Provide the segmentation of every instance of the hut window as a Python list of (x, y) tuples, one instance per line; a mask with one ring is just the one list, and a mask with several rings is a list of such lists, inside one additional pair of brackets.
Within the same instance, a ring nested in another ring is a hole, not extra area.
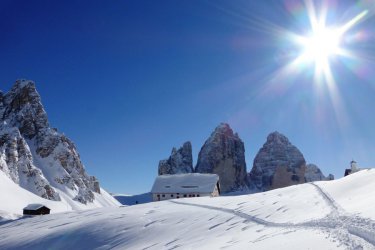
[(172, 195), (171, 193), (171, 197), (174, 197), (173, 193)]
[(162, 196), (163, 197), (165, 197), (164, 193)]
[(200, 197), (199, 193), (198, 195), (197, 193), (197, 197)]
[(160, 194), (157, 194), (157, 197), (160, 197)]
[(182, 196), (187, 197), (187, 195), (185, 194)]

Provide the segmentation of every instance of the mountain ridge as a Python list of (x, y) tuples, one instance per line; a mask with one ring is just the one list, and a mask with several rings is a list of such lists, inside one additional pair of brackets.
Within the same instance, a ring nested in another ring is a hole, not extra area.
[[(207, 139), (199, 152), (197, 163), (194, 169), (195, 173), (214, 173), (219, 175), (221, 188), (222, 193), (241, 192), (258, 192), (309, 182), (324, 180), (333, 180), (333, 175), (325, 177), (319, 167), (313, 164), (307, 164), (303, 155), (297, 147), (292, 144), (286, 136), (277, 131), (270, 133), (267, 137), (266, 141), (255, 156), (251, 170), (247, 172), (246, 165), (244, 144), (238, 134), (234, 132), (228, 123), (220, 123), (214, 130)], [(174, 161), (173, 167), (174, 171), (165, 171), (161, 173), (161, 166), (165, 166), (167, 160), (162, 160), (159, 164), (159, 174), (175, 174), (187, 172), (179, 170), (187, 168), (178, 163), (182, 161)], [(173, 148), (171, 156), (168, 161), (176, 157), (176, 149)], [(191, 155), (191, 150), (188, 154)]]
[[(73, 142), (67, 137), (50, 126), (47, 114), (42, 104), (40, 96), (36, 89), (34, 81), (22, 79), (16, 81), (12, 88), (6, 93), (1, 92), (0, 97), (0, 168), (9, 178), (22, 187), (43, 198), (58, 201), (69, 199), (73, 201), (86, 205), (94, 203), (100, 206), (95, 200), (103, 192), (96, 177), (88, 175), (82, 162), (79, 154)], [(118, 204), (115, 199), (109, 198), (108, 203)]]

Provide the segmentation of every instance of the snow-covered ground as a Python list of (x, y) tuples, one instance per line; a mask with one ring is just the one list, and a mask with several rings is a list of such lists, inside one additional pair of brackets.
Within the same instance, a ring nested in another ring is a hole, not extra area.
[(375, 249), (375, 170), (365, 170), (342, 179), (330, 182), (319, 182), (294, 186), (263, 193), (239, 196), (211, 198), (193, 198), (155, 202), (134, 206), (115, 208), (107, 208), (61, 213), (29, 218), (20, 219), (0, 225), (0, 249), (200, 249), (351, 249)]
[(147, 203), (152, 202), (152, 194), (150, 193), (144, 193), (142, 194), (134, 195), (118, 194), (114, 194), (113, 197), (119, 202), (123, 205), (134, 205)]
[(20, 217), (23, 212), (23, 208), (32, 203), (41, 203), (49, 207), (52, 213), (56, 213), (71, 210), (69, 206), (61, 202), (55, 201), (47, 200), (36, 195), (22, 188), (11, 180), (1, 171), (0, 172), (0, 219), (4, 220), (9, 219), (15, 219)]
[(51, 213), (59, 213), (74, 210), (78, 210), (91, 209), (99, 207), (118, 207), (120, 204), (109, 195), (105, 190), (101, 189), (101, 195), (95, 194), (95, 199), (93, 203), (89, 203), (85, 205), (79, 202), (73, 200), (67, 196), (66, 197), (64, 192), (60, 192), (62, 201), (53, 201), (42, 198), (30, 192), (16, 184), (1, 171), (0, 172), (0, 220), (15, 219), (21, 217), (23, 212), (23, 208), (32, 203), (40, 203), (45, 205), (51, 209)]

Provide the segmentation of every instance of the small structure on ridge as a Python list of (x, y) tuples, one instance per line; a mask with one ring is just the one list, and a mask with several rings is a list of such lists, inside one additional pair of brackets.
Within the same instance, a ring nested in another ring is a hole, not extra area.
[(370, 169), (372, 168), (359, 168), (356, 161), (352, 160), (350, 163), (351, 168), (347, 169), (345, 169), (344, 177), (345, 176), (346, 176), (357, 172), (363, 170)]

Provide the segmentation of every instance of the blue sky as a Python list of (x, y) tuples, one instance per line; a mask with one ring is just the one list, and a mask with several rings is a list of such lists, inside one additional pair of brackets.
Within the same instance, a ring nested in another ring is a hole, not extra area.
[[(286, 74), (277, 74), (298, 51), (295, 45), (286, 39), (282, 29), (302, 34), (309, 30), (309, 23), (303, 1), (201, 1), (195, 0), (183, 1), (11, 1), (3, 0), (0, 4), (0, 89), (7, 92), (17, 78), (27, 78), (35, 81), (51, 123), (75, 142), (88, 172), (98, 177), (103, 187), (112, 192), (136, 194), (150, 190), (156, 173), (159, 160), (168, 157), (173, 146), (178, 147), (189, 139), (193, 145), (193, 157), (195, 163), (200, 148), (213, 130), (221, 122), (228, 122), (245, 143), (247, 167), (249, 173), (254, 157), (269, 133), (276, 130), (286, 135), (301, 151), (308, 162), (317, 164), (325, 174), (332, 173), (339, 178), (353, 158), (363, 167), (375, 166), (375, 119), (373, 110), (375, 106), (374, 33), (371, 1), (329, 1), (327, 22), (342, 24), (364, 9), (370, 10), (366, 19), (350, 31), (353, 38), (346, 46), (361, 57), (354, 59), (332, 58), (331, 67), (336, 81), (334, 93), (327, 85), (314, 83), (312, 64), (299, 67)], [(335, 102), (337, 96), (341, 102)]]

